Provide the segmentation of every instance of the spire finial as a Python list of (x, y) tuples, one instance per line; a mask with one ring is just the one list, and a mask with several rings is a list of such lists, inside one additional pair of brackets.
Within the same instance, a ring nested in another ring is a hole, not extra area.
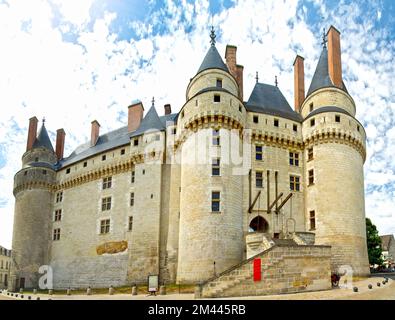
[(275, 86), (278, 87), (278, 79), (276, 74), (275, 79)]
[(210, 39), (211, 46), (215, 46), (216, 40), (215, 41), (216, 37), (214, 27), (212, 24), (211, 29), (210, 35), (211, 41)]
[(43, 117), (42, 122), (43, 126), (44, 125), (46, 120), (45, 117)]
[(152, 97), (152, 107), (155, 107), (155, 99), (156, 98)]
[(259, 80), (258, 71), (256, 71), (256, 75), (255, 80), (256, 78), (256, 82), (257, 84)]
[(326, 36), (326, 31), (324, 27), (323, 30), (323, 40), (322, 42), (323, 48), (326, 48), (327, 39)]

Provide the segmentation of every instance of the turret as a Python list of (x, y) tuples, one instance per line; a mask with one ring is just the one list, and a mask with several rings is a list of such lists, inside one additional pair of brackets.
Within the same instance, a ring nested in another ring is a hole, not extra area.
[(22, 158), (22, 169), (14, 176), (14, 188), (13, 192), (15, 197), (14, 230), (12, 246), (12, 258), (13, 260), (11, 274), (10, 289), (14, 290), (21, 288), (38, 288), (39, 275), (38, 271), (40, 266), (49, 264), (48, 254), (49, 252), (51, 229), (51, 209), (53, 200), (52, 193), (52, 189), (55, 182), (55, 165), (58, 160), (58, 157), (63, 155), (64, 132), (60, 131), (58, 134), (57, 144), (58, 156), (54, 151), (43, 121), (39, 134), (36, 136), (37, 122), (35, 117), (30, 120), (27, 149)]
[[(243, 257), (242, 179), (235, 170), (234, 160), (229, 156), (233, 152), (239, 155), (240, 133), (244, 126), (246, 113), (243, 103), (239, 98), (240, 92), (239, 84), (241, 78), (236, 79), (220, 56), (215, 45), (215, 35), (212, 29), (211, 38), (211, 45), (197, 73), (191, 80), (188, 86), (186, 96), (187, 100), (179, 114), (177, 132), (180, 138), (181, 158), (181, 171), (179, 245), (177, 279), (177, 283), (194, 283), (205, 280), (241, 261)], [(235, 55), (233, 61), (228, 61), (229, 65), (235, 65)]]
[(305, 213), (307, 230), (315, 233), (316, 245), (332, 245), (332, 271), (337, 271), (343, 266), (355, 275), (365, 275), (369, 273), (369, 268), (366, 244), (363, 165), (366, 157), (365, 141), (366, 137), (363, 126), (355, 117), (355, 104), (348, 92), (342, 79), (341, 66), (340, 33), (332, 26), (326, 35), (328, 39), (328, 49), (325, 36), (322, 51), (311, 84), (301, 108), (301, 113), (304, 119), (302, 130), (305, 152), (306, 209)]

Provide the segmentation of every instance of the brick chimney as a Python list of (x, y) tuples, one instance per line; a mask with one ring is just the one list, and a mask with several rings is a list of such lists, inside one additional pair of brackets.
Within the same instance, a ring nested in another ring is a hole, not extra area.
[(294, 65), (294, 108), (296, 112), (299, 112), (301, 106), (304, 101), (305, 97), (304, 71), (304, 58), (298, 55), (297, 55), (294, 62), (293, 67)]
[(100, 127), (99, 121), (95, 120), (91, 122), (91, 146), (95, 146), (99, 137)]
[(328, 42), (328, 64), (329, 74), (332, 81), (335, 86), (341, 88), (343, 87), (342, 78), (341, 52), (340, 41), (340, 33), (335, 27), (331, 26), (327, 34)]
[(27, 151), (31, 150), (35, 140), (37, 136), (37, 128), (38, 120), (35, 116), (29, 119), (29, 124), (28, 135), (26, 151)]
[(243, 71), (244, 67), (240, 65), (237, 64), (237, 59), (236, 55), (237, 51), (237, 47), (232, 45), (228, 45), (226, 46), (225, 57), (227, 66), (231, 74), (233, 75), (237, 82), (239, 87), (239, 91), (238, 95), (241, 100), (243, 100)]
[(171, 114), (171, 106), (170, 104), (166, 104), (164, 105), (165, 115), (167, 115)]
[(65, 132), (63, 128), (57, 130), (56, 143), (56, 151), (57, 159), (60, 160), (63, 158), (64, 151), (65, 137)]
[(143, 118), (144, 108), (142, 102), (138, 101), (128, 107), (128, 132), (131, 132), (136, 130), (140, 125), (141, 121)]

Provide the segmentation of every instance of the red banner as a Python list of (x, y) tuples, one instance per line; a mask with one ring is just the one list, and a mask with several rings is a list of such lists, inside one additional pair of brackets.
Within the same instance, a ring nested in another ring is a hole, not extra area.
[(259, 258), (255, 258), (253, 262), (254, 281), (261, 281), (261, 259)]

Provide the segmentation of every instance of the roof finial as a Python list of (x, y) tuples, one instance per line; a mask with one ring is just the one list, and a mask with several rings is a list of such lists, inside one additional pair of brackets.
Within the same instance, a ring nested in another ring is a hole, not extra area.
[(216, 41), (215, 39), (216, 37), (214, 29), (214, 28), (213, 24), (211, 27), (211, 31), (210, 35), (211, 41), (210, 39), (211, 46), (215, 46)]
[(152, 107), (155, 107), (155, 99), (156, 98), (152, 97)]
[(43, 117), (42, 122), (43, 126), (44, 125), (46, 120), (45, 117)]
[(256, 82), (257, 84), (259, 80), (258, 71), (256, 71), (256, 75), (255, 80), (256, 78)]
[(275, 79), (275, 86), (278, 87), (278, 79), (276, 74)]
[(324, 27), (323, 30), (323, 43), (322, 41), (323, 48), (326, 48), (327, 39), (326, 35), (326, 31)]

